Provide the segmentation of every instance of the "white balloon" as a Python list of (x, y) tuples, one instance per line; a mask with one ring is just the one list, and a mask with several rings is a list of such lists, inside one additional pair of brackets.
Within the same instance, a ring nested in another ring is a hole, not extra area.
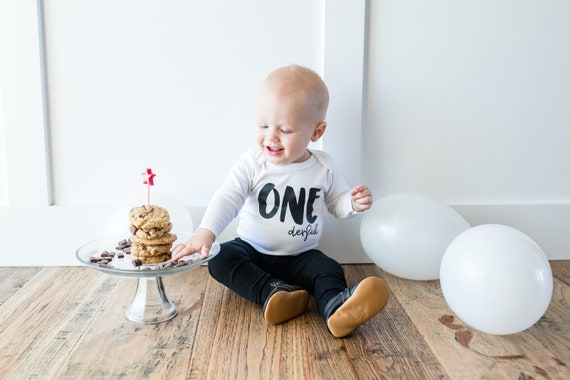
[(460, 234), (448, 247), (442, 260), (440, 276), (442, 292), (448, 304), (461, 320), (475, 329), (491, 334), (502, 335), (518, 333), (532, 326), (541, 318), (551, 301), (553, 286), (553, 279), (549, 262), (540, 247), (527, 235), (511, 227), (495, 224), (488, 224), (474, 227)]
[[(194, 232), (193, 220), (187, 208), (182, 202), (170, 195), (156, 191), (152, 191), (151, 196), (150, 203), (164, 208), (169, 212), (171, 222), (173, 226), (172, 232)], [(116, 207), (109, 217), (105, 227), (105, 234), (110, 235), (120, 233), (129, 233), (129, 213), (132, 208), (141, 206), (147, 203), (146, 192), (142, 198), (139, 194), (133, 195)]]
[(414, 280), (431, 280), (439, 278), (441, 258), (450, 242), (462, 232), (471, 227), (460, 214), (448, 206), (424, 195), (414, 194), (394, 194), (382, 198), (375, 202), (372, 207), (363, 217), (360, 228), (360, 238), (364, 249), (369, 258), (382, 269), (396, 276)]

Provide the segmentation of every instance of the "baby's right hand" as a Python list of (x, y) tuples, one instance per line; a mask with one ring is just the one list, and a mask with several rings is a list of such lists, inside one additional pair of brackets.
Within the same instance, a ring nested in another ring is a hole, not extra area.
[(205, 229), (199, 229), (187, 242), (183, 244), (179, 244), (173, 249), (172, 254), (172, 261), (176, 262), (181, 258), (185, 256), (191, 255), (198, 252), (206, 259), (209, 255), (210, 249), (215, 239), (214, 233), (209, 230)]

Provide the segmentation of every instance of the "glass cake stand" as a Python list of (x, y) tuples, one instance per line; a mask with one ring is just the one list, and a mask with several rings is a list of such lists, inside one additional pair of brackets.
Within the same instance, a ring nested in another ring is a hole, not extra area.
[[(165, 292), (162, 277), (192, 269), (205, 263), (217, 255), (221, 246), (215, 241), (212, 246), (208, 258), (202, 258), (200, 254), (196, 254), (180, 259), (186, 261), (186, 265), (174, 266), (165, 266), (165, 263), (136, 266), (132, 263), (130, 255), (125, 253), (123, 258), (118, 257), (122, 251), (118, 248), (119, 242), (125, 239), (128, 240), (129, 236), (125, 234), (118, 234), (97, 239), (88, 243), (77, 249), (76, 254), (77, 259), (87, 266), (109, 274), (138, 278), (138, 283), (134, 298), (125, 311), (125, 315), (128, 320), (136, 323), (153, 324), (167, 321), (175, 317), (178, 311), (175, 304), (169, 300)], [(176, 233), (178, 240), (173, 243), (173, 247), (180, 243), (186, 242), (193, 235), (189, 233)], [(107, 253), (115, 254), (113, 258), (109, 258), (110, 262), (103, 265), (97, 262)]]

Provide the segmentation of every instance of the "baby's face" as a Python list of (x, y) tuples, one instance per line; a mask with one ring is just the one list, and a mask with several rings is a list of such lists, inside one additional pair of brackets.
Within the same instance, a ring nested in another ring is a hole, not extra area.
[(302, 95), (284, 95), (264, 84), (257, 99), (256, 114), (256, 140), (265, 157), (272, 163), (279, 165), (302, 162), (310, 157), (307, 147), (312, 138), (316, 141), (320, 135), (315, 139), (315, 129), (319, 122), (316, 118), (315, 113), (307, 103)]

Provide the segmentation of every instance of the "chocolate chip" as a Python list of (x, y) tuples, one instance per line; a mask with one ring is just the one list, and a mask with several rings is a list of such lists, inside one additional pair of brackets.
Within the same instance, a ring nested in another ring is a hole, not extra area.
[(131, 234), (135, 235), (138, 230), (138, 228), (136, 226), (132, 225), (131, 225), (129, 229), (129, 230), (131, 233)]
[(130, 248), (131, 244), (130, 240), (124, 239), (119, 242), (115, 249), (119, 250), (126, 251), (127, 248)]
[(132, 260), (133, 265), (136, 267), (138, 267), (142, 265), (142, 261), (139, 259), (134, 259), (136, 260)]

